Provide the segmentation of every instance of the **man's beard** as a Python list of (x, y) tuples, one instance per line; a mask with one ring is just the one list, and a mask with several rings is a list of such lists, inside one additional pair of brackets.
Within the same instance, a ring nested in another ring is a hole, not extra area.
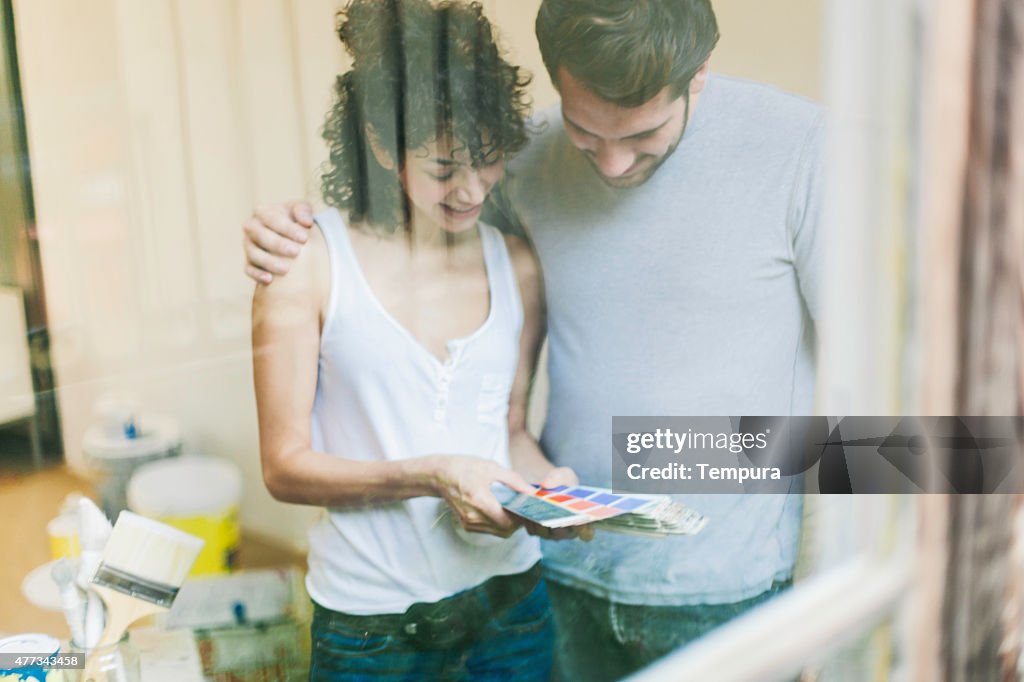
[(619, 189), (635, 188), (646, 183), (657, 171), (672, 155), (679, 145), (682, 139), (682, 134), (659, 159), (649, 168), (641, 172), (632, 174), (628, 176), (615, 178), (609, 178), (601, 173), (594, 161), (588, 155), (587, 157), (596, 173), (607, 186)]
[(595, 172), (607, 186), (619, 189), (625, 189), (634, 188), (645, 184), (672, 155), (680, 144), (688, 126), (690, 110), (690, 100), (688, 90), (685, 96), (684, 124), (678, 137), (661, 157), (649, 168), (639, 173), (617, 178), (609, 178), (602, 173), (590, 155), (586, 155)]

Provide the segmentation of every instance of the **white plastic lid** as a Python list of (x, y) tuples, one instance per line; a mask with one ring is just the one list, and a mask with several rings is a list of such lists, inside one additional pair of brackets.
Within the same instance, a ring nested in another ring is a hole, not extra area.
[(83, 437), (82, 448), (86, 456), (102, 460), (118, 460), (152, 456), (172, 450), (180, 446), (180, 432), (177, 422), (170, 417), (145, 414), (139, 420), (139, 434), (137, 438), (131, 439), (120, 437), (111, 437), (103, 425), (95, 425), (88, 428)]
[(232, 506), (237, 505), (241, 495), (242, 481), (237, 467), (229, 461), (219, 458), (190, 455), (157, 461), (140, 467), (132, 477), (128, 485), (127, 498), (129, 508), (136, 513), (153, 517), (190, 517), (224, 512)]
[(60, 642), (57, 638), (44, 634), (28, 633), (0, 639), (0, 653), (13, 653), (36, 654), (47, 656), (60, 652)]

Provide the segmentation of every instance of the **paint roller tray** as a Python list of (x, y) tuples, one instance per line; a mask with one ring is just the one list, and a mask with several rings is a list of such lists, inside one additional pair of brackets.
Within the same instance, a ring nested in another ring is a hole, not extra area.
[(310, 604), (303, 585), (302, 572), (289, 569), (242, 571), (229, 575), (190, 579), (185, 582), (165, 622), (165, 626), (194, 629), (205, 675), (211, 682), (305, 682), (308, 677)]
[(240, 571), (232, 574), (187, 579), (181, 587), (174, 604), (167, 616), (165, 625), (169, 628), (210, 629), (271, 622), (300, 615), (294, 613), (295, 594), (301, 586), (301, 577), (295, 569)]

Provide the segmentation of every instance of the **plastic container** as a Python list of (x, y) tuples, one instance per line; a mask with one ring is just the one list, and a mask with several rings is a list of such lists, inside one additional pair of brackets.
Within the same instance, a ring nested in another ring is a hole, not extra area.
[[(52, 659), (59, 659), (61, 652), (60, 641), (50, 635), (30, 633), (0, 639), (0, 682), (66, 682), (65, 670), (60, 669), (59, 662)], [(51, 659), (50, 663), (41, 662), (37, 663), (28, 662), (18, 663), (17, 658), (36, 657)]]
[(139, 436), (138, 421), (138, 403), (133, 395), (113, 393), (104, 395), (98, 399), (94, 407), (94, 414), (100, 421), (108, 436), (112, 438), (134, 439)]
[(51, 520), (46, 527), (49, 539), (52, 559), (56, 560), (64, 557), (73, 558), (78, 557), (80, 553), (80, 544), (78, 519), (76, 515), (68, 514), (63, 514)]
[(130, 481), (127, 494), (129, 507), (132, 511), (175, 527), (205, 540), (205, 545), (197, 558), (190, 575), (195, 576), (229, 573), (236, 565), (239, 540), (238, 509), (242, 486), (240, 473), (235, 465), (223, 459), (190, 455), (153, 463), (139, 469)]
[(111, 432), (106, 424), (98, 424), (88, 428), (83, 438), (82, 447), (86, 462), (98, 478), (97, 487), (101, 500), (101, 505), (108, 518), (115, 519), (120, 512), (128, 507), (126, 495), (128, 483), (135, 471), (145, 464), (179, 455), (181, 447), (180, 433), (176, 421), (168, 417), (156, 415), (145, 415), (138, 419), (136, 437), (130, 438)]

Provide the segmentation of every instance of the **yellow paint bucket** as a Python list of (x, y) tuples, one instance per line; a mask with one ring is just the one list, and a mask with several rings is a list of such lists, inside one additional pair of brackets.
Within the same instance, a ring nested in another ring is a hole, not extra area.
[(133, 475), (128, 485), (127, 502), (132, 511), (175, 527), (203, 539), (205, 544), (189, 576), (211, 575), (228, 573), (236, 566), (239, 537), (238, 508), (241, 491), (241, 477), (237, 467), (225, 460), (211, 457), (184, 456), (144, 465)]
[(65, 557), (74, 558), (80, 556), (79, 524), (77, 515), (63, 514), (50, 521), (47, 525), (47, 533), (50, 541), (51, 557), (55, 560)]

